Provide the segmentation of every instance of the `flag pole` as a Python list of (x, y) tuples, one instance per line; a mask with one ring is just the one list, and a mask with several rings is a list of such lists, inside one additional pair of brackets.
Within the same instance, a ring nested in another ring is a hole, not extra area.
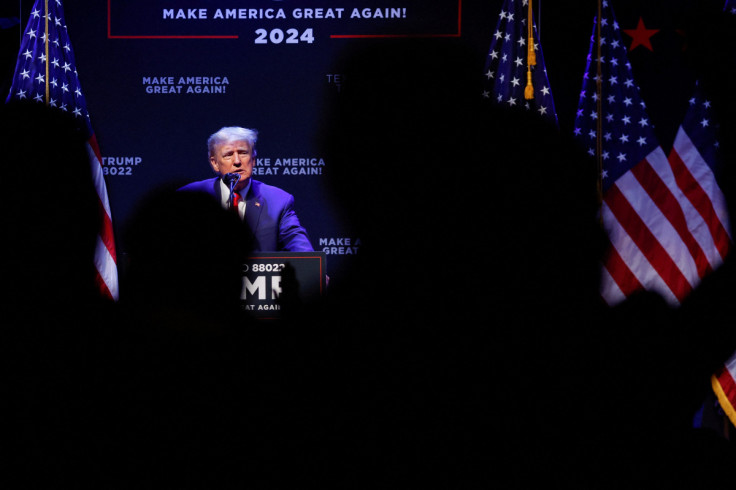
[(598, 193), (599, 205), (602, 203), (602, 172), (603, 170), (602, 153), (602, 71), (601, 52), (602, 0), (598, 0), (597, 4), (596, 33), (597, 59), (596, 96), (597, 94), (596, 105), (596, 110), (597, 114), (596, 123), (596, 156), (598, 167), (597, 192)]
[(541, 39), (541, 29), (542, 19), (541, 21), (542, 13), (542, 7), (541, 9), (542, 0), (539, 0), (537, 4), (537, 11), (538, 9), (537, 18), (537, 34), (540, 39)]
[(533, 10), (532, 4), (532, 0), (528, 0), (527, 39), (527, 83), (524, 94), (526, 100), (530, 100), (534, 98), (534, 90), (532, 82), (532, 78), (531, 67), (536, 65), (536, 56), (534, 48)]
[(48, 106), (50, 99), (50, 92), (49, 69), (49, 28), (48, 30), (49, 17), (48, 0), (45, 0), (45, 31), (44, 35), (45, 55), (45, 101)]

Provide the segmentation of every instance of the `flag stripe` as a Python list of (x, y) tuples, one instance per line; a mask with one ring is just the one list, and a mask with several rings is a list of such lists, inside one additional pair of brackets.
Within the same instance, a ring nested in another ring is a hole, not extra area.
[[(691, 285), (696, 284), (699, 279), (695, 262), (675, 229), (667, 218), (651, 199), (646, 189), (642, 187), (635, 177), (632, 169), (621, 177), (617, 183), (619, 189), (634, 209), (648, 230), (655, 238), (662, 248), (671, 259), (671, 263), (663, 264), (663, 267), (675, 266)], [(656, 166), (667, 165), (666, 157), (660, 147), (656, 147), (639, 165)], [(630, 226), (634, 223), (626, 223)]]
[(109, 251), (108, 246), (103, 242), (102, 237), (98, 236), (94, 259), (98, 278), (98, 285), (102, 283), (105, 287), (102, 291), (107, 297), (118, 300), (117, 279), (117, 270), (115, 262)]
[(113, 228), (108, 198), (99, 157), (99, 150), (95, 151), (97, 147), (94, 135), (88, 144), (88, 151), (98, 195), (98, 205), (100, 210), (101, 228), (98, 237), (98, 244), (96, 248), (94, 260), (97, 271), (98, 283), (103, 295), (114, 300), (119, 299), (116, 251)]
[(616, 304), (643, 287), (641, 283), (628, 267), (616, 249), (609, 242), (605, 264), (604, 276), (602, 279), (604, 286), (602, 289), (603, 296), (608, 304)]
[(605, 196), (605, 200), (610, 210), (642, 253), (679, 302), (692, 290), (691, 286), (682, 272), (636, 210), (629, 201), (617, 184), (611, 187)]
[[(724, 224), (727, 220), (724, 216), (726, 207), (725, 203), (714, 177), (705, 162), (698, 158), (698, 151), (681, 128), (668, 159), (675, 175), (679, 187), (705, 221), (712, 236), (721, 259), (725, 258), (730, 248), (730, 236)], [(697, 167), (696, 171), (697, 179), (691, 170), (698, 159), (702, 162)], [(691, 165), (686, 164), (685, 160), (689, 161)], [(705, 192), (709, 187), (710, 193)], [(708, 184), (702, 186), (700, 182)], [(717, 203), (717, 208), (713, 203)]]
[[(103, 185), (96, 185), (100, 210), (102, 220), (100, 233), (100, 237), (105, 244), (113, 260), (116, 261), (116, 256), (112, 222), (109, 202), (105, 186)], [(88, 145), (88, 151), (90, 154), (90, 159), (92, 168), (93, 178), (96, 184), (101, 181), (104, 184), (104, 178), (98, 158), (94, 153), (92, 145)]]
[[(635, 285), (633, 281), (626, 278), (627, 273), (633, 275), (642, 288), (658, 292), (671, 304), (679, 304), (678, 300), (664, 281), (655, 270), (614, 215), (604, 200), (601, 209), (601, 214), (610, 242), (609, 258), (614, 254), (620, 258), (620, 262), (611, 262), (607, 264), (613, 276), (623, 284)], [(637, 290), (628, 288), (627, 295), (631, 294)], [(610, 302), (612, 298), (609, 296), (606, 300)], [(625, 283), (621, 278), (627, 279)]]
[(667, 185), (654, 170), (651, 164), (647, 161), (632, 168), (632, 172), (643, 189), (670, 223), (690, 253), (697, 268), (697, 275), (700, 279), (711, 270), (710, 264), (702, 249), (688, 228), (686, 217), (680, 204)]
[(105, 281), (102, 277), (98, 269), (95, 276), (95, 283), (98, 289), (104, 297), (113, 298), (113, 293), (109, 289)]
[(101, 203), (104, 208), (104, 212), (109, 218), (111, 215), (111, 211), (109, 205), (109, 199), (102, 171), (102, 159), (100, 150), (95, 135), (93, 134), (88, 141), (88, 150), (93, 172), (93, 178), (95, 182), (97, 192)]
[(711, 270), (721, 265), (722, 259), (718, 251), (712, 235), (706, 222), (677, 184), (676, 181), (675, 173), (668, 159), (657, 159), (652, 168), (662, 180), (669, 190), (677, 200), (677, 204), (681, 210), (687, 225), (687, 229), (692, 237), (698, 244), (710, 266)]

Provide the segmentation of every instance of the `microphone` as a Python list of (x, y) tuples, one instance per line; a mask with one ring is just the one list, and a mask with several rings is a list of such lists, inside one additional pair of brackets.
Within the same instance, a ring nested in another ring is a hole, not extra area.
[(231, 209), (234, 205), (233, 195), (234, 193), (234, 188), (242, 177), (239, 173), (227, 173), (222, 176), (223, 182), (227, 184), (230, 191), (230, 195), (228, 201)]
[(242, 176), (238, 173), (227, 173), (222, 176), (223, 181), (229, 186), (231, 190), (238, 183)]

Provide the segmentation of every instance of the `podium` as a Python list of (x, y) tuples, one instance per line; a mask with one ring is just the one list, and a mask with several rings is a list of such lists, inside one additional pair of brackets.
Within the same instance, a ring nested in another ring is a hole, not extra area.
[(251, 254), (247, 262), (242, 267), (242, 275), (243, 285), (241, 293), (241, 308), (254, 318), (266, 320), (280, 318), (281, 306), (279, 299), (282, 289), (282, 275), (293, 271), (298, 287), (298, 298), (303, 304), (318, 300), (325, 293), (326, 261), (326, 254), (322, 252), (263, 252)]

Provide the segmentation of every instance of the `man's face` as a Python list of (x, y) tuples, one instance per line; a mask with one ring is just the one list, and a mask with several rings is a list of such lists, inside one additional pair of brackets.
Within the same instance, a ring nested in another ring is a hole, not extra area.
[(210, 163), (214, 171), (220, 175), (228, 173), (238, 173), (242, 177), (234, 189), (239, 190), (244, 188), (251, 176), (255, 162), (250, 144), (245, 140), (231, 142), (219, 145), (215, 147), (214, 155), (210, 157)]

